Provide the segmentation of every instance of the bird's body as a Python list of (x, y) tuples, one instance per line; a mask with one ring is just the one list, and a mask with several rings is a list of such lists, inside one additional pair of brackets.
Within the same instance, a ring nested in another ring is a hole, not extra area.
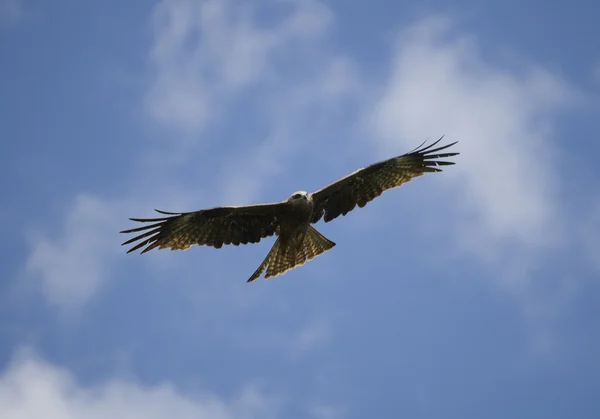
[(134, 221), (153, 223), (138, 228), (122, 231), (122, 233), (145, 232), (123, 243), (128, 244), (141, 239), (128, 253), (147, 245), (142, 254), (157, 247), (161, 249), (184, 250), (195, 244), (212, 246), (218, 248), (228, 244), (238, 245), (257, 242), (266, 237), (276, 234), (277, 240), (264, 260), (247, 282), (255, 281), (266, 269), (265, 279), (280, 275), (333, 248), (335, 243), (326, 238), (310, 225), (322, 219), (327, 222), (346, 214), (357, 206), (362, 207), (385, 191), (397, 187), (426, 172), (440, 172), (435, 166), (455, 164), (451, 162), (432, 160), (457, 155), (458, 153), (436, 153), (456, 143), (432, 149), (441, 139), (429, 146), (417, 149), (409, 153), (365, 167), (313, 193), (301, 191), (292, 194), (287, 200), (275, 203), (235, 207), (219, 207), (187, 213), (171, 213), (155, 210), (168, 217), (149, 219), (130, 219)]
[(287, 200), (281, 203), (281, 219), (279, 229), (276, 233), (278, 237), (273, 247), (263, 262), (247, 282), (253, 281), (261, 275), (265, 268), (268, 268), (265, 278), (281, 275), (289, 270), (301, 265), (335, 246), (335, 243), (327, 239), (309, 225), (313, 216), (314, 203), (311, 195), (303, 191), (299, 191), (290, 196)]
[(299, 239), (309, 226), (313, 211), (314, 204), (310, 195), (303, 191), (299, 191), (290, 196), (287, 200), (282, 203), (282, 211), (283, 215), (280, 225), (279, 237), (283, 240), (292, 240), (296, 238)]

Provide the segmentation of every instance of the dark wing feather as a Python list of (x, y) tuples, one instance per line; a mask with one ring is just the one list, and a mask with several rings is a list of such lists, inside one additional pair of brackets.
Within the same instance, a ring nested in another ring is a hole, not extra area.
[(436, 172), (443, 171), (435, 166), (453, 165), (453, 162), (441, 161), (437, 159), (455, 156), (460, 153), (439, 153), (457, 143), (456, 142), (436, 148), (432, 148), (441, 141), (442, 137), (429, 146), (422, 147), (424, 143), (412, 151), (403, 155), (379, 162), (361, 169), (331, 184), (312, 194), (314, 208), (311, 223), (317, 223), (322, 217), (326, 223), (341, 215), (345, 215), (357, 206), (361, 208), (387, 190), (398, 187), (414, 178), (422, 175), (427, 172)]
[(263, 238), (274, 235), (278, 229), (281, 203), (235, 207), (221, 207), (185, 213), (172, 213), (156, 210), (155, 211), (169, 216), (160, 218), (148, 219), (131, 218), (132, 221), (150, 223), (141, 227), (121, 231), (121, 233), (142, 233), (123, 243), (125, 245), (141, 240), (126, 253), (130, 253), (146, 245), (148, 246), (140, 253), (144, 253), (158, 247), (159, 249), (168, 248), (172, 250), (185, 250), (194, 244), (213, 246), (217, 248), (231, 244), (235, 245), (259, 242)]

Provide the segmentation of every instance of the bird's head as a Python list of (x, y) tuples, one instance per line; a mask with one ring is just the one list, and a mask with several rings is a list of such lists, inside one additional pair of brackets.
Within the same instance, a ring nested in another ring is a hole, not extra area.
[(297, 191), (288, 198), (288, 202), (292, 202), (300, 200), (307, 200), (308, 198), (308, 193), (305, 191)]

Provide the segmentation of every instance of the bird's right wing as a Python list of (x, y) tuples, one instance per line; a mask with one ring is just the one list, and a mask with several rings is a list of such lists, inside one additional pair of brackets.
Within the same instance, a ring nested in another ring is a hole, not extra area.
[(131, 218), (132, 221), (147, 223), (151, 224), (123, 231), (120, 233), (131, 233), (144, 232), (121, 244), (125, 245), (142, 240), (126, 252), (129, 253), (147, 245), (141, 253), (147, 252), (155, 248), (177, 250), (185, 250), (194, 245), (206, 245), (218, 248), (230, 244), (236, 245), (259, 242), (263, 238), (276, 234), (279, 225), (282, 203), (232, 207), (221, 207), (185, 213), (170, 213), (158, 210), (154, 210), (168, 216), (160, 218), (148, 219)]

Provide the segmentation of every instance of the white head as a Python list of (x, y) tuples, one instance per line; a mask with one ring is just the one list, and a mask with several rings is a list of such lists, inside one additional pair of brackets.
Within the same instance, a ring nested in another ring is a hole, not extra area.
[(291, 202), (299, 200), (307, 200), (308, 198), (308, 193), (305, 191), (297, 191), (288, 198), (288, 202)]

